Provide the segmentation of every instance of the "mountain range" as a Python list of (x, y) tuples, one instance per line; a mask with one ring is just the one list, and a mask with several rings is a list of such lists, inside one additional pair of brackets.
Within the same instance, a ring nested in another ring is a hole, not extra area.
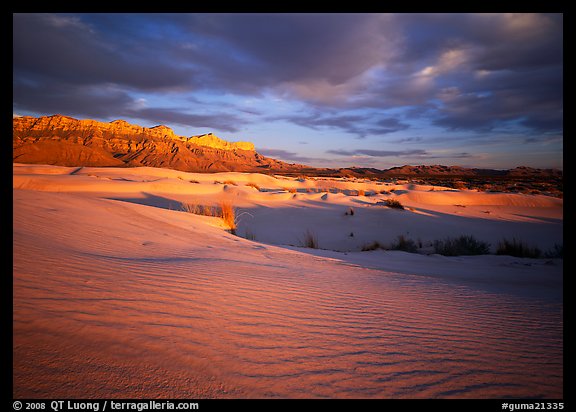
[(315, 168), (299, 164), (284, 162), (261, 155), (250, 142), (227, 142), (211, 133), (187, 137), (176, 135), (171, 128), (161, 125), (149, 128), (131, 124), (123, 120), (116, 120), (108, 123), (91, 120), (80, 120), (60, 115), (38, 117), (23, 116), (13, 118), (13, 161), (20, 163), (47, 164), (67, 166), (101, 166), (130, 167), (145, 166), (167, 168), (189, 172), (216, 172), (231, 171), (288, 174), (313, 174), (329, 176), (384, 177), (478, 177), (482, 176), (521, 177), (562, 177), (562, 171), (554, 169), (539, 169), (520, 167), (508, 170), (481, 169), (436, 165), (404, 166), (383, 170), (371, 168), (345, 168), (337, 169)]

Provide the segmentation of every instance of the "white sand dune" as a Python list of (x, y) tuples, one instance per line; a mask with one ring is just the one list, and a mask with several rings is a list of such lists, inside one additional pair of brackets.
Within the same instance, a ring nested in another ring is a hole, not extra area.
[[(490, 243), (515, 236), (545, 249), (562, 242), (562, 200), (539, 196), (443, 191), (424, 187), (324, 180), (300, 180), (242, 173), (195, 174), (152, 168), (74, 168), (14, 164), (14, 398), (110, 397), (115, 398), (147, 397), (192, 398), (214, 397), (413, 398), (450, 397), (563, 397), (562, 261), (557, 259), (523, 259), (506, 256), (442, 257), (386, 251), (358, 252), (363, 243), (376, 240), (386, 243), (402, 233), (424, 243), (450, 235), (471, 234)], [(216, 204), (225, 198), (240, 207), (239, 237), (228, 233), (220, 219), (181, 212), (181, 203)], [(316, 234), (322, 251), (297, 247), (307, 228)], [(412, 210), (393, 210), (376, 204), (386, 198), (396, 198)], [(351, 190), (375, 191), (396, 189), (396, 193), (351, 197)], [(350, 206), (356, 211), (352, 217), (344, 214)], [(249, 231), (257, 241), (241, 238)], [(262, 191), (249, 187), (245, 183), (256, 183)]]

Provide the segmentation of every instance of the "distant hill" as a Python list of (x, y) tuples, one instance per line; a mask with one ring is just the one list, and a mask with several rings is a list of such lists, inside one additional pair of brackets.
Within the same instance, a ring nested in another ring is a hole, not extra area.
[(406, 166), (396, 167), (383, 171), (383, 174), (387, 176), (431, 176), (476, 177), (487, 176), (494, 177), (498, 176), (507, 177), (562, 177), (562, 171), (555, 169), (537, 169), (523, 166), (507, 170), (487, 169), (467, 168), (456, 166), (430, 165), (431, 166), (414, 166), (404, 165)]

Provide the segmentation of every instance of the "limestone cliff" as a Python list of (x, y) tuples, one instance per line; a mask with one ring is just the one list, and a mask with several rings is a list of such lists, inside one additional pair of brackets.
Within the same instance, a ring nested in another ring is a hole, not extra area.
[(79, 120), (66, 116), (55, 115), (36, 118), (32, 117), (18, 117), (13, 119), (13, 161), (23, 163), (39, 163), (72, 166), (141, 166), (162, 167), (185, 171), (196, 172), (238, 171), (249, 172), (297, 171), (304, 166), (281, 162), (261, 155), (256, 152), (253, 144), (248, 142), (229, 142), (219, 138), (211, 133), (188, 137), (176, 135), (171, 128), (161, 125), (149, 128), (131, 124), (123, 120), (117, 120), (107, 123), (90, 120)]

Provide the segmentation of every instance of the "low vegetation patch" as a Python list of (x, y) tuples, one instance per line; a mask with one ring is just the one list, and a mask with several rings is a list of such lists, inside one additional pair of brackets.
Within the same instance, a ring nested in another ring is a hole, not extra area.
[(396, 241), (390, 245), (389, 250), (396, 250), (403, 251), (411, 253), (416, 253), (418, 249), (417, 244), (411, 239), (406, 238), (404, 235), (399, 235)]
[(236, 234), (237, 223), (236, 216), (236, 208), (229, 202), (224, 201), (220, 205), (222, 216), (221, 216), (223, 221), (228, 227), (232, 234)]
[(182, 203), (182, 210), (188, 213), (205, 216), (216, 217), (221, 217), (221, 214), (216, 206), (202, 205), (193, 204), (187, 203)]
[(353, 216), (355, 213), (354, 209), (351, 207), (349, 207), (349, 208), (345, 213), (346, 216)]
[(383, 201), (384, 205), (390, 208), (398, 209), (403, 210), (404, 208), (404, 207), (398, 200), (394, 199), (387, 199)]
[(417, 253), (418, 249), (418, 245), (411, 239), (407, 238), (403, 235), (399, 235), (396, 240), (387, 246), (383, 244), (378, 241), (367, 243), (362, 246), (361, 251), (371, 251), (380, 249), (387, 250), (392, 250), (403, 251), (411, 253)]
[(224, 201), (217, 206), (201, 205), (186, 203), (182, 203), (182, 210), (188, 213), (205, 216), (221, 218), (232, 234), (236, 234), (237, 222), (237, 216), (236, 209), (230, 202)]
[(308, 248), (317, 249), (318, 249), (318, 241), (317, 237), (312, 231), (308, 230), (304, 233), (304, 237), (302, 241), (303, 246)]
[(471, 236), (463, 235), (454, 239), (449, 237), (444, 240), (438, 240), (434, 241), (434, 253), (446, 256), (476, 255), (489, 254), (489, 244), (478, 240)]
[(499, 242), (496, 252), (497, 255), (507, 255), (517, 257), (535, 258), (539, 258), (542, 254), (541, 250), (536, 247), (533, 247), (522, 241), (514, 238), (512, 240), (504, 239)]
[(227, 180), (223, 182), (223, 184), (237, 186), (237, 183), (231, 180)]
[(371, 251), (379, 249), (384, 249), (384, 247), (377, 241), (373, 241), (375, 242), (368, 243), (362, 246), (361, 251)]

